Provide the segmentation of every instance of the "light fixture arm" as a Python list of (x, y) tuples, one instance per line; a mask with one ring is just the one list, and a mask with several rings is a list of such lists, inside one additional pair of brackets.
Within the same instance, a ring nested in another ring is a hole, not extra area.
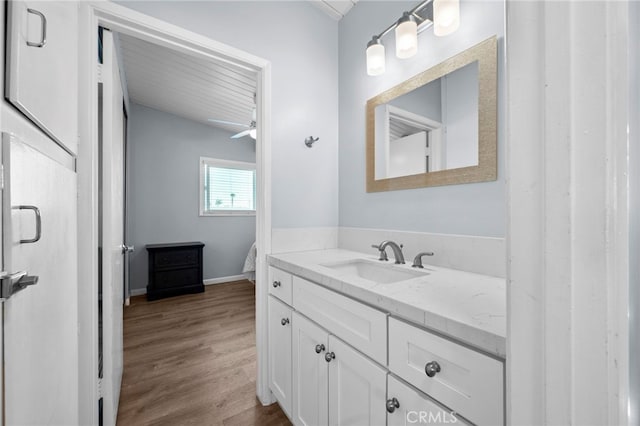
[[(419, 32), (426, 28), (428, 25), (423, 27), (422, 25), (426, 22), (427, 23), (432, 23), (432, 20), (418, 14), (419, 12), (433, 2), (435, 0), (424, 0), (406, 13), (413, 16), (417, 21), (419, 29)], [(379, 34), (374, 36), (376, 39), (381, 39), (397, 27), (398, 23), (399, 22), (395, 21)]]

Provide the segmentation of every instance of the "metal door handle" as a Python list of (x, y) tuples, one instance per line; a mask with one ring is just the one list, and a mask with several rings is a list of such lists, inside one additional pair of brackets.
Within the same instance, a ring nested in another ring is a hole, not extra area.
[(24, 270), (13, 274), (9, 274), (5, 272), (0, 272), (0, 301), (3, 301), (9, 298), (14, 294), (24, 289), (29, 286), (37, 284), (39, 279), (39, 276), (29, 276)]
[(281, 325), (284, 326), (286, 326), (290, 322), (288, 318), (283, 318), (281, 321)]
[(134, 252), (135, 248), (134, 246), (130, 246), (123, 244), (121, 246), (122, 252), (123, 254), (127, 253), (131, 253)]
[(425, 365), (425, 372), (428, 377), (433, 377), (438, 373), (441, 371), (441, 366), (435, 361), (431, 361)]
[(319, 344), (315, 346), (315, 352), (319, 354), (325, 350), (325, 345), (323, 344)]
[(45, 15), (39, 11), (31, 8), (27, 8), (27, 12), (38, 16), (41, 20), (41, 39), (38, 43), (27, 41), (27, 46), (40, 48), (44, 47), (47, 41), (46, 37), (47, 27), (47, 21)]
[(40, 210), (36, 206), (28, 205), (20, 205), (12, 208), (22, 210), (31, 210), (35, 213), (36, 223), (36, 234), (34, 238), (28, 239), (21, 239), (20, 242), (22, 244), (31, 243), (35, 243), (41, 239), (41, 217)]
[(274, 288), (276, 288), (280, 286), (281, 286), (281, 282), (279, 281), (273, 281), (273, 284), (272, 284)]
[(334, 358), (335, 360), (335, 353), (333, 352), (329, 352), (325, 354), (325, 361), (327, 362), (331, 362)]

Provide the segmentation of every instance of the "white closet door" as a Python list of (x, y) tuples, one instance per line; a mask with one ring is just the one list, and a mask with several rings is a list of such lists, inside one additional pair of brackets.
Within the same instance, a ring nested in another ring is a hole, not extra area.
[(346, 426), (351, 425), (370, 425), (374, 426), (386, 424), (386, 371), (381, 367), (357, 351), (333, 336), (329, 336), (328, 354), (336, 356), (329, 363), (329, 424)]
[(74, 1), (33, 1), (13, 0), (8, 2), (7, 27), (7, 89), (6, 94), (12, 103), (61, 145), (73, 153), (77, 153), (78, 129), (78, 3)]
[(325, 330), (296, 312), (294, 312), (292, 322), (293, 346), (293, 422), (300, 426), (322, 426), (328, 424), (328, 367), (325, 355), (327, 351), (329, 335)]
[[(30, 275), (39, 277), (38, 283), (16, 293), (4, 302), (4, 336), (5, 412), (7, 425), (78, 425), (78, 349), (77, 212), (77, 185), (75, 172), (6, 134), (2, 135), (2, 161), (4, 169), (4, 183), (2, 193), (3, 271), (11, 272), (26, 271)], [(39, 209), (41, 220), (41, 238), (34, 242), (25, 242), (37, 236), (37, 218), (35, 210), (18, 206), (32, 206)]]
[(124, 264), (123, 246), (124, 228), (124, 188), (123, 93), (112, 33), (105, 30), (103, 40), (103, 128), (102, 151), (102, 260), (103, 354), (104, 424), (108, 426), (115, 425), (117, 414), (123, 369), (123, 314)]

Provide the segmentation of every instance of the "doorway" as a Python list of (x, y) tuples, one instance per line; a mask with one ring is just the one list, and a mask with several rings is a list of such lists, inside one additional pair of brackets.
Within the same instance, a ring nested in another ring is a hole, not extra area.
[[(256, 72), (256, 131), (259, 142), (256, 148), (256, 243), (257, 249), (256, 264), (256, 336), (258, 355), (257, 363), (256, 392), (262, 403), (267, 404), (272, 402), (267, 386), (265, 341), (266, 337), (266, 278), (265, 255), (270, 252), (270, 148), (269, 115), (268, 106), (270, 102), (270, 66), (268, 62), (233, 48), (138, 13), (117, 5), (107, 4), (81, 4), (82, 29), (85, 34), (96, 34), (99, 25), (125, 35), (138, 38), (197, 57), (211, 58)], [(81, 84), (87, 94), (81, 101), (81, 139), (88, 142), (78, 156), (79, 190), (79, 219), (81, 228), (95, 230), (80, 237), (80, 279), (90, 284), (80, 289), (80, 321), (90, 321), (97, 326), (80, 330), (83, 345), (80, 349), (81, 383), (81, 420), (85, 423), (97, 423), (98, 413), (98, 367), (95, 362), (98, 354), (98, 337), (97, 328), (98, 310), (94, 302), (98, 295), (98, 262), (88, 249), (98, 246), (97, 225), (99, 221), (99, 209), (96, 201), (98, 168), (97, 111), (97, 77), (92, 65), (97, 54), (97, 44), (90, 41), (92, 37), (86, 36), (81, 47)]]

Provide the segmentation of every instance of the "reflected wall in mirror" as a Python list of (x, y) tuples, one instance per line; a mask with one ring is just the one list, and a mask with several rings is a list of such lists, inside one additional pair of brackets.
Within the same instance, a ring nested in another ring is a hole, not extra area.
[(497, 104), (497, 38), (493, 37), (382, 93), (367, 102), (367, 191), (372, 192), (497, 180)]

